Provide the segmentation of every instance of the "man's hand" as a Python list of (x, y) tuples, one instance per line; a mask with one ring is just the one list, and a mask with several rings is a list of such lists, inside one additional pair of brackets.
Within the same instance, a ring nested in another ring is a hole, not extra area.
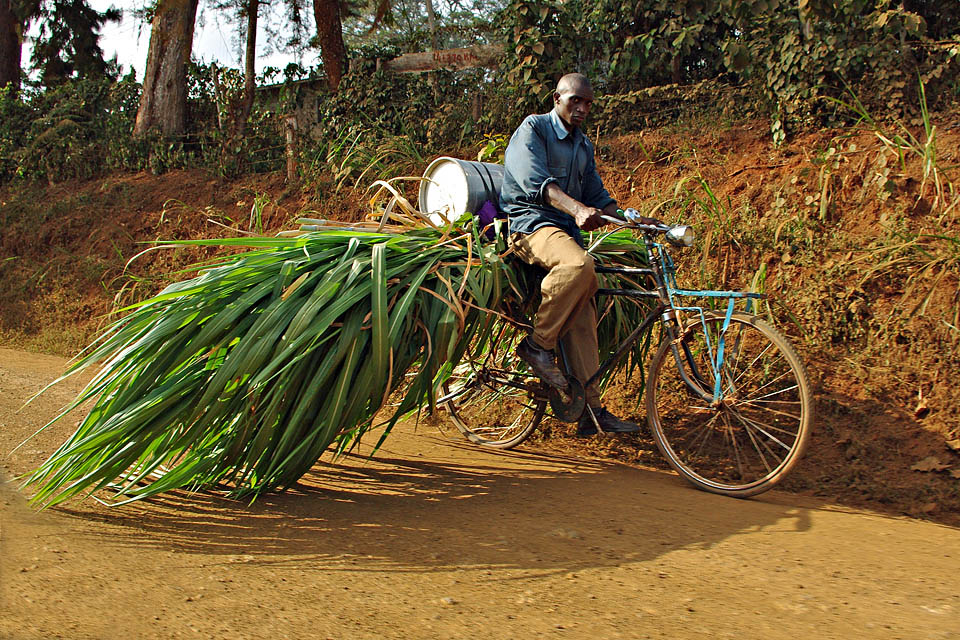
[(576, 209), (573, 216), (579, 228), (585, 231), (592, 231), (607, 223), (601, 217), (603, 213), (600, 209), (582, 206)]

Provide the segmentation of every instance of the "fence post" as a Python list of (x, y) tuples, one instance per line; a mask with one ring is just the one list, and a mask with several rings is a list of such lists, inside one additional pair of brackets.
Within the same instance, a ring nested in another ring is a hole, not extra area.
[(286, 175), (288, 184), (297, 181), (297, 118), (293, 115), (288, 115), (285, 119), (286, 147)]

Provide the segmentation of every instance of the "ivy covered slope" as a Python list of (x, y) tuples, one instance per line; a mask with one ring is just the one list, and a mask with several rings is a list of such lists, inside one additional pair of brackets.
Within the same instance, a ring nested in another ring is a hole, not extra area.
[[(295, 483), (325, 451), (345, 452), (373, 427), (376, 414), (395, 391), (402, 397), (395, 413), (384, 421), (380, 442), (401, 416), (434, 400), (436, 390), (472, 340), (482, 338), (498, 316), (489, 312), (517, 294), (517, 276), (493, 244), (483, 244), (473, 231), (450, 236), (435, 229), (415, 228), (392, 232), (329, 229), (297, 237), (182, 241), (175, 245), (246, 246), (251, 250), (213, 260), (197, 277), (171, 285), (156, 296), (134, 306), (85, 351), (64, 377), (104, 360), (105, 365), (63, 415), (92, 399), (94, 404), (77, 430), (27, 481), (40, 487), (33, 500), (45, 505), (109, 486), (119, 500), (137, 499), (179, 487), (223, 486), (233, 496), (249, 496)], [(599, 258), (629, 264), (641, 262), (645, 253), (630, 237), (618, 233), (603, 240)], [(640, 309), (633, 306), (609, 310), (603, 334), (609, 342), (619, 339)]]

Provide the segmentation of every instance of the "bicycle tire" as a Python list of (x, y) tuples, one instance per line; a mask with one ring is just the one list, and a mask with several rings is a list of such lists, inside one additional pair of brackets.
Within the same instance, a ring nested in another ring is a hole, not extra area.
[(444, 403), (454, 425), (470, 442), (489, 448), (510, 449), (525, 441), (543, 419), (547, 404), (546, 396), (537, 396), (524, 389), (508, 385), (507, 380), (521, 387), (541, 384), (523, 361), (515, 355), (515, 347), (526, 333), (497, 319), (491, 332), (475, 340), (454, 369), (452, 376), (443, 386), (444, 397), (454, 396)]
[[(648, 421), (659, 449), (671, 466), (683, 477), (699, 488), (717, 494), (745, 498), (767, 491), (783, 478), (796, 464), (807, 446), (814, 417), (814, 406), (809, 380), (802, 362), (789, 342), (780, 332), (758, 317), (737, 313), (731, 317), (724, 339), (725, 354), (721, 375), (725, 398), (718, 404), (702, 400), (681, 378), (669, 340), (663, 340), (649, 368), (646, 404)], [(711, 398), (716, 376), (707, 359), (712, 352), (715, 361), (718, 339), (726, 319), (724, 314), (707, 312), (702, 323), (699, 318), (687, 324), (676, 344), (679, 352), (695, 364), (700, 374), (698, 383)]]

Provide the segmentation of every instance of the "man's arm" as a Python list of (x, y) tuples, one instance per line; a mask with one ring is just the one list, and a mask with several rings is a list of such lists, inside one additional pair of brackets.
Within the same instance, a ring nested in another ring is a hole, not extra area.
[(607, 223), (599, 217), (603, 214), (615, 216), (617, 208), (616, 202), (611, 203), (602, 210), (587, 206), (565, 193), (556, 182), (546, 185), (544, 192), (544, 199), (547, 204), (564, 213), (573, 217), (579, 227), (585, 231), (591, 231)]
[[(622, 219), (618, 214), (618, 207), (616, 202), (611, 202), (602, 209), (586, 206), (562, 191), (556, 183), (548, 184), (545, 191), (545, 199), (548, 204), (574, 218), (581, 229), (585, 231), (591, 231), (608, 223), (602, 219), (601, 215), (613, 218)], [(642, 224), (655, 225), (660, 225), (664, 223), (654, 218), (642, 217), (637, 220)]]

